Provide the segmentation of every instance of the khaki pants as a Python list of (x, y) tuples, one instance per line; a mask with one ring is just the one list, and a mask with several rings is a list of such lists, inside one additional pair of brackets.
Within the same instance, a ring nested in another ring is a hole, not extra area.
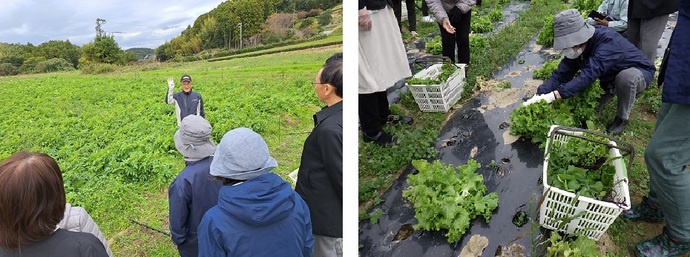
[(644, 154), (645, 160), (650, 177), (650, 186), (649, 199), (655, 205), (660, 207), (664, 214), (666, 223), (666, 227), (673, 238), (685, 242), (690, 242), (690, 174), (688, 168), (690, 161), (690, 117), (690, 105), (662, 103), (657, 118), (656, 129), (649, 142)]

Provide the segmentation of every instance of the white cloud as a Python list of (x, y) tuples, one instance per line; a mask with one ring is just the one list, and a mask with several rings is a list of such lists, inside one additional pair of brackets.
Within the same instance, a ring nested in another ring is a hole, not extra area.
[(197, 1), (187, 0), (175, 1), (173, 5), (168, 1), (155, 0), (121, 1), (110, 0), (88, 1), (67, 0), (63, 1), (53, 0), (1, 0), (0, 9), (4, 11), (0, 18), (0, 42), (30, 44), (38, 45), (51, 40), (69, 40), (73, 43), (80, 46), (93, 41), (96, 33), (96, 18), (105, 19), (105, 23), (100, 28), (109, 34), (113, 33), (115, 39), (123, 50), (134, 47), (155, 48), (178, 35), (199, 16), (210, 11), (219, 5), (224, 0)]

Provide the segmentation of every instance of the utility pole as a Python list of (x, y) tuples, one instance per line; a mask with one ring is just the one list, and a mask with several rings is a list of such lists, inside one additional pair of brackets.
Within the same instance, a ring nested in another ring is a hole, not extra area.
[(99, 38), (103, 36), (105, 36), (104, 32), (101, 28), (101, 24), (107, 23), (106, 22), (106, 20), (98, 18), (97, 17), (96, 24), (96, 33), (97, 31), (96, 37)]
[(242, 34), (243, 29), (243, 25), (240, 21), (239, 25), (240, 31), (240, 49), (242, 49), (243, 42), (241, 41), (243, 41)]

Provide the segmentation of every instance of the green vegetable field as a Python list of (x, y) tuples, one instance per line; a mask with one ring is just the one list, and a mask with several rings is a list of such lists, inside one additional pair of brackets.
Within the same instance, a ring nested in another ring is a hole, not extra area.
[(165, 105), (166, 79), (173, 76), (178, 86), (180, 76), (188, 72), (193, 78), (193, 90), (202, 94), (207, 118), (213, 126), (212, 140), (217, 143), (226, 131), (239, 127), (249, 127), (263, 136), (279, 165), (275, 171), (290, 182), (287, 174), (298, 167), (303, 143), (313, 125), (312, 115), (321, 105), (310, 83), (326, 59), (334, 53), (342, 50), (339, 45), (314, 49), (214, 62), (199, 62), (127, 67), (123, 70), (104, 75), (83, 75), (79, 71), (25, 76), (0, 77), (0, 105), (5, 109), (0, 114), (0, 158), (4, 159), (15, 152), (21, 150), (46, 152), (57, 160), (63, 172), (68, 202), (85, 208), (100, 226), (116, 256), (174, 256), (177, 251), (167, 236), (129, 222), (133, 219), (167, 231), (168, 209), (167, 186), (185, 165), (183, 159), (174, 146), (173, 135), (177, 128), (173, 105)]

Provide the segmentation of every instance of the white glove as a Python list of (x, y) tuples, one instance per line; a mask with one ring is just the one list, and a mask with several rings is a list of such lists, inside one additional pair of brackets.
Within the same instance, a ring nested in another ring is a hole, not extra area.
[(540, 95), (535, 95), (531, 98), (523, 103), (523, 106), (527, 106), (534, 103), (541, 102), (539, 101), (544, 100), (548, 103), (549, 103), (553, 102), (556, 98), (555, 94), (552, 90), (552, 92)]
[(175, 86), (174, 79), (173, 77), (169, 77), (167, 81), (169, 89), (170, 88), (174, 88)]

